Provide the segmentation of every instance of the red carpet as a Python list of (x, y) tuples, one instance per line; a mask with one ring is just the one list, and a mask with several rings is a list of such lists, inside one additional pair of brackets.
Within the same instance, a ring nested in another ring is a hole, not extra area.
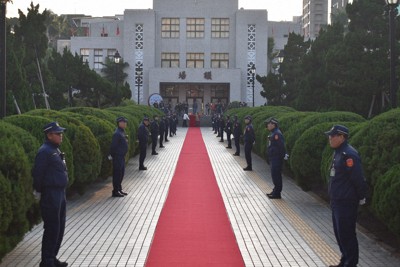
[(201, 133), (200, 128), (189, 128), (177, 165), (175, 174), (172, 180), (166, 202), (161, 213), (146, 263), (147, 267), (155, 266), (159, 267), (170, 266), (202, 266), (224, 266), (228, 267), (245, 266), (228, 218), (221, 194), (218, 187)]

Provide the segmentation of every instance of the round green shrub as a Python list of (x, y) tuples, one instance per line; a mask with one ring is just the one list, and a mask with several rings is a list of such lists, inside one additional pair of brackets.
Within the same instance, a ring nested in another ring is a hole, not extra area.
[(400, 237), (400, 193), (400, 164), (392, 166), (383, 176), (377, 178), (374, 189), (374, 192), (372, 202), (372, 207), (375, 213), (385, 224), (389, 229), (392, 232), (398, 237)]
[(364, 170), (367, 180), (372, 187), (374, 186), (377, 179), (382, 176), (389, 169), (400, 162), (400, 109), (397, 108), (381, 114), (370, 120), (367, 125), (359, 130), (354, 136), (352, 140), (353, 145), (357, 148), (362, 158), (364, 166)]
[[(43, 127), (54, 120), (41, 116), (36, 116), (21, 114), (23, 115), (19, 115), (7, 116), (2, 120), (19, 127), (30, 133), (39, 142), (39, 146), (44, 142), (45, 136), (43, 131)], [(73, 183), (75, 179), (74, 172), (74, 161), (72, 147), (69, 137), (65, 135), (63, 138), (63, 141), (59, 149), (64, 152), (66, 156), (66, 160), (68, 171), (69, 182), (69, 186)], [(37, 147), (32, 158), (32, 156), (29, 156), (29, 159), (32, 165), (37, 152), (39, 147)]]
[(296, 142), (303, 132), (315, 125), (326, 122), (362, 122), (366, 120), (363, 117), (357, 114), (349, 112), (334, 111), (332, 112), (316, 113), (308, 115), (304, 117), (300, 117), (298, 122), (294, 122), (290, 129), (285, 130), (285, 138), (287, 147), (290, 153)]
[[(10, 136), (3, 136), (0, 145), (0, 171), (1, 175), (0, 184), (1, 189), (7, 198), (1, 205), (2, 209), (0, 212), (1, 227), (0, 232), (0, 257), (8, 251), (12, 249), (22, 238), (29, 229), (30, 224), (27, 217), (28, 210), (32, 207), (34, 202), (32, 184), (29, 161), (24, 149), (16, 137)], [(4, 124), (3, 121), (0, 125)]]
[(99, 144), (90, 129), (81, 122), (73, 117), (71, 113), (54, 111), (52, 110), (34, 110), (27, 113), (31, 115), (42, 116), (50, 118), (59, 122), (61, 126), (67, 128), (65, 134), (70, 140), (73, 148), (73, 152), (75, 180), (73, 184), (73, 188), (77, 189), (79, 193), (83, 193), (86, 186), (97, 179), (99, 175), (101, 167), (101, 153)]

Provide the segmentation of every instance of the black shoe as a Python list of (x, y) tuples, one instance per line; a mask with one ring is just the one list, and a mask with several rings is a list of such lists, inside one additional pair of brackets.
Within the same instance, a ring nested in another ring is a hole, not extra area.
[(268, 196), (268, 197), (273, 195), (273, 192), (269, 193), (267, 193), (266, 196)]
[(268, 198), (273, 199), (281, 199), (281, 195), (277, 195), (271, 194), (272, 195), (268, 195), (267, 194)]
[(220, 135), (215, 136), (218, 137), (220, 137)]
[(43, 262), (40, 262), (39, 267), (54, 267), (58, 266), (53, 263), (49, 263), (47, 264)]
[(55, 258), (54, 265), (57, 267), (67, 267), (68, 265), (68, 263), (66, 262), (61, 262), (60, 260), (56, 259)]
[(165, 140), (165, 142), (169, 142), (169, 140)]
[(243, 168), (243, 170), (248, 171), (252, 171), (252, 167), (248, 166), (245, 168)]
[(231, 149), (232, 147), (231, 146), (227, 146), (226, 148)]
[(343, 267), (343, 265), (339, 264), (337, 265), (329, 265), (329, 267)]
[(159, 146), (160, 148), (164, 148), (166, 146), (161, 145), (163, 146)]
[(143, 167), (139, 167), (139, 170), (147, 170), (147, 167), (141, 166)]
[(112, 197), (124, 197), (124, 195), (119, 192), (113, 192), (112, 195)]
[(129, 194), (125, 192), (121, 190), (120, 189), (119, 193), (126, 196), (127, 195)]
[(156, 152), (152, 152), (152, 155), (158, 155), (158, 153)]
[(235, 153), (232, 155), (236, 156), (240, 156), (240, 154), (239, 153)]

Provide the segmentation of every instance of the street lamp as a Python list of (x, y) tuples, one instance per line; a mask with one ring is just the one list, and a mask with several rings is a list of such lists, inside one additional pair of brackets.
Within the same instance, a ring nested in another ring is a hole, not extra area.
[(116, 71), (115, 74), (116, 72), (115, 81), (115, 85), (117, 91), (118, 79), (118, 64), (120, 63), (121, 57), (118, 51), (119, 50), (117, 50), (114, 55), (114, 59)]
[(254, 101), (254, 92), (255, 82), (255, 78), (256, 68), (254, 63), (253, 63), (251, 68), (250, 71), (252, 75), (252, 95), (253, 107), (255, 106)]
[(0, 0), (0, 119), (4, 118), (6, 115), (6, 6), (7, 0)]
[(135, 76), (138, 88), (137, 97), (137, 103), (139, 106), (140, 102), (140, 88), (142, 79), (142, 75), (143, 67), (142, 69), (141, 65), (137, 65), (136, 69), (135, 69), (136, 71)]
[(390, 32), (389, 36), (390, 42), (390, 93), (391, 107), (396, 109), (397, 105), (397, 100), (396, 93), (397, 87), (396, 70), (395, 72), (396, 66), (396, 56), (395, 33), (395, 23), (396, 9), (398, 5), (399, 1), (400, 0), (386, 0), (386, 2), (390, 8), (389, 13), (389, 28)]

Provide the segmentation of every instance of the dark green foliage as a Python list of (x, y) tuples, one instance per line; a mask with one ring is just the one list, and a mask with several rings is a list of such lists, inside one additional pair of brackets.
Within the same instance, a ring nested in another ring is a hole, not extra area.
[(98, 142), (89, 128), (80, 121), (76, 119), (70, 114), (66, 112), (60, 112), (48, 110), (33, 110), (28, 113), (32, 115), (39, 115), (50, 118), (59, 122), (61, 126), (67, 128), (65, 135), (70, 139), (73, 149), (73, 161), (75, 177), (75, 181), (73, 181), (73, 187), (77, 189), (82, 194), (84, 190), (84, 187), (97, 179), (100, 172), (101, 164), (101, 156), (100, 147)]
[(355, 124), (354, 123), (344, 122), (326, 122), (315, 125), (309, 128), (300, 135), (299, 136), (290, 154), (290, 166), (297, 184), (301, 186), (304, 190), (308, 190), (319, 187), (324, 184), (320, 171), (321, 165), (322, 154), (328, 142), (328, 139), (324, 132), (328, 131), (333, 125), (338, 124), (346, 125), (348, 127)]
[[(41, 145), (45, 140), (45, 136), (43, 132), (43, 126), (53, 121), (52, 119), (39, 116), (23, 115), (14, 115), (3, 118), (4, 121), (19, 127), (29, 132), (32, 136), (36, 138), (37, 142)], [(74, 161), (72, 147), (70, 140), (67, 136), (63, 136), (63, 141), (59, 149), (64, 152), (66, 156), (66, 160), (68, 171), (69, 181), (69, 185), (71, 185), (75, 179), (74, 172), (74, 167), (73, 163)], [(29, 156), (29, 160), (33, 165), (33, 158), (31, 161), (31, 156)], [(39, 145), (35, 151), (33, 151), (34, 155), (35, 156)]]
[(361, 155), (364, 167), (365, 175), (371, 186), (374, 186), (377, 180), (389, 169), (396, 164), (400, 162), (400, 108), (394, 109), (375, 117), (368, 122), (368, 125), (360, 129), (354, 136), (351, 143), (356, 147)]
[(305, 131), (309, 128), (320, 123), (327, 122), (334, 122), (338, 121), (347, 122), (362, 122), (366, 120), (359, 115), (349, 112), (327, 112), (323, 113), (317, 113), (309, 115), (301, 119), (296, 123), (292, 124), (289, 130), (285, 130), (285, 138), (287, 146), (290, 152), (297, 140), (301, 135)]
[(30, 172), (30, 166), (28, 157), (18, 139), (16, 133), (24, 134), (21, 128), (18, 132), (17, 128), (4, 122), (0, 122), (0, 126), (2, 139), (0, 143), (0, 191), (2, 200), (0, 206), (0, 258), (20, 241), (25, 233), (33, 222), (28, 221), (28, 214), (34, 203), (33, 195), (32, 182)]
[(400, 178), (399, 180), (400, 172), (400, 165), (399, 164), (392, 166), (389, 170), (376, 180), (372, 202), (372, 207), (375, 213), (396, 236), (400, 238), (400, 192)]
[(76, 113), (72, 113), (74, 114), (68, 113), (73, 117), (80, 121), (90, 129), (93, 134), (96, 138), (100, 146), (101, 154), (101, 170), (99, 175), (101, 178), (105, 178), (109, 177), (112, 173), (112, 163), (108, 160), (107, 156), (109, 155), (109, 151), (111, 143), (112, 137), (115, 127), (113, 123), (98, 118), (90, 115), (83, 115)]

